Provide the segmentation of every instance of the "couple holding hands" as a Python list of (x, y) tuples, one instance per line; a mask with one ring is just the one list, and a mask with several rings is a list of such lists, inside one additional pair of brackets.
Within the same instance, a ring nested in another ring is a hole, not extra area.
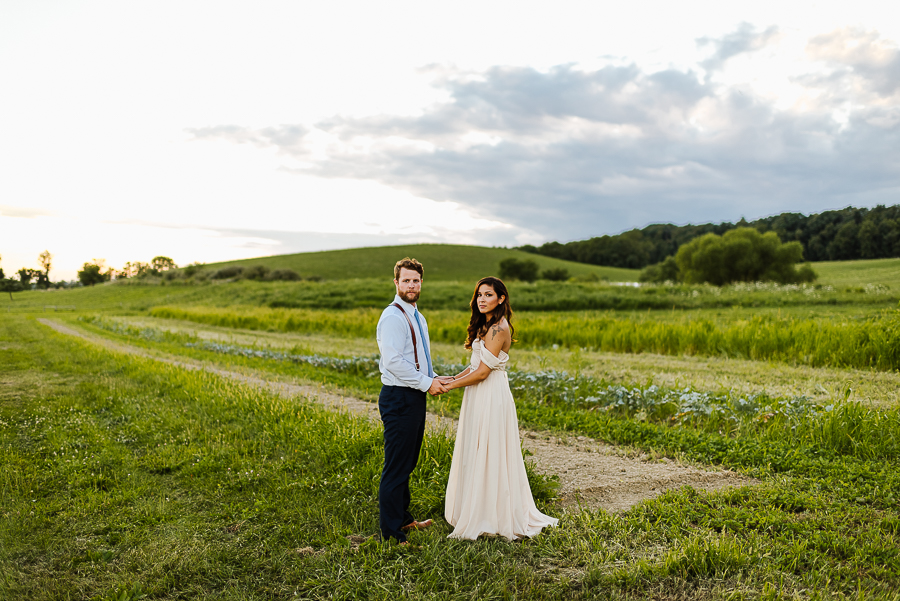
[(418, 521), (409, 513), (410, 499), (409, 478), (416, 465), (424, 435), (426, 418), (426, 392), (438, 395), (453, 389), (465, 387), (446, 495), (445, 518), (455, 528), (449, 537), (476, 540), (480, 534), (496, 534), (511, 540), (537, 535), (545, 526), (555, 526), (559, 520), (540, 513), (533, 500), (521, 452), (516, 411), (506, 372), (514, 331), (508, 291), (502, 281), (493, 277), (482, 278), (477, 284), (470, 305), (472, 311), (465, 345), (472, 353), (470, 366), (455, 376), (436, 376), (433, 370), (427, 324), (416, 307), (421, 290), (424, 268), (416, 259), (404, 258), (394, 266), (395, 299), (382, 313), (377, 329), (382, 387), (379, 399), (379, 408), (384, 426), (385, 459), (379, 490), (380, 523), (383, 539), (393, 538), (404, 545), (408, 531), (430, 527), (432, 520)]

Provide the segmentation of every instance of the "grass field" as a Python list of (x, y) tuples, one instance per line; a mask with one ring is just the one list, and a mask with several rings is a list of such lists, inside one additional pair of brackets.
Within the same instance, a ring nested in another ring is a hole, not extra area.
[[(415, 536), (415, 553), (377, 542), (376, 491), (382, 451), (379, 425), (322, 409), (302, 399), (285, 399), (223, 378), (108, 351), (54, 332), (34, 320), (48, 316), (104, 340), (136, 347), (153, 356), (193, 361), (276, 381), (307, 384), (372, 401), (378, 389), (372, 333), (377, 315), (393, 294), (388, 278), (314, 282), (116, 283), (85, 289), (19, 292), (0, 312), (0, 576), (1, 599), (457, 599), (792, 599), (873, 598), (900, 599), (900, 372), (898, 368), (900, 260), (816, 264), (822, 280), (810, 288), (766, 285), (624, 287), (600, 282), (510, 283), (519, 329), (510, 378), (522, 427), (605, 441), (627, 452), (731, 469), (758, 479), (757, 485), (711, 493), (675, 490), (619, 514), (554, 505), (552, 479), (529, 474), (541, 508), (563, 517), (560, 527), (522, 544), (491, 539), (470, 543), (446, 540), (447, 523)], [(436, 268), (446, 261), (445, 280), (428, 278), (423, 296), (439, 367), (449, 370), (467, 359), (461, 345), (473, 275), (448, 271), (467, 256), (443, 250), (443, 259), (409, 251)], [(440, 516), (453, 435), (430, 434), (414, 479), (417, 512)], [(455, 415), (461, 393), (430, 400), (430, 410)], [(350, 257), (334, 255), (317, 259), (323, 271)]]
[(823, 262), (811, 264), (819, 276), (819, 282), (837, 286), (847, 286), (886, 285), (895, 287), (900, 286), (900, 258), (848, 261)]
[[(525, 543), (447, 541), (445, 523), (414, 537), (421, 550), (410, 552), (368, 538), (377, 531), (375, 493), (381, 453), (379, 428), (364, 421), (325, 411), (297, 399), (289, 401), (214, 376), (113, 353), (57, 334), (22, 315), (0, 321), (0, 358), (5, 366), (0, 411), (0, 499), (0, 596), (13, 599), (226, 599), (413, 598), (556, 599), (693, 598), (697, 599), (896, 598), (900, 593), (900, 478), (895, 467), (900, 454), (900, 421), (896, 410), (873, 410), (850, 402), (817, 411), (746, 420), (723, 433), (721, 417), (669, 420), (659, 392), (603, 401), (610, 410), (598, 411), (571, 400), (571, 387), (596, 392), (590, 379), (523, 378), (515, 387), (522, 425), (569, 432), (688, 461), (726, 466), (759, 478), (762, 484), (708, 494), (687, 488), (647, 501), (622, 514), (577, 509), (563, 515), (561, 526)], [(99, 322), (70, 321), (100, 335), (153, 350), (303, 382), (328, 381), (352, 391), (370, 386), (371, 375), (346, 368), (347, 362), (293, 363), (270, 356), (239, 355), (183, 345), (191, 337), (167, 336), (145, 329), (112, 331)], [(447, 437), (430, 435), (414, 479), (416, 511), (439, 513), (452, 445)], [(544, 510), (558, 514), (539, 476), (531, 476)]]
[(499, 275), (499, 263), (506, 258), (535, 261), (541, 270), (562, 268), (567, 270), (571, 276), (579, 278), (592, 277), (616, 282), (637, 280), (638, 270), (597, 266), (561, 260), (504, 248), (441, 244), (419, 244), (415, 245), (364, 248), (283, 255), (209, 264), (208, 270), (234, 265), (245, 267), (262, 264), (272, 269), (292, 269), (303, 277), (318, 277), (328, 280), (379, 278), (391, 279), (395, 262), (406, 256), (418, 259), (425, 267), (425, 280), (429, 282), (448, 281), (475, 281), (488, 275)]

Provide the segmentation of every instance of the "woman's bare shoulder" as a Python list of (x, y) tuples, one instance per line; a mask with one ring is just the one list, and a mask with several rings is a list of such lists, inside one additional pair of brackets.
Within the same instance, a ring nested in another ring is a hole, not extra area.
[(499, 323), (492, 325), (486, 337), (490, 340), (497, 338), (509, 338), (509, 325), (506, 319), (502, 319)]

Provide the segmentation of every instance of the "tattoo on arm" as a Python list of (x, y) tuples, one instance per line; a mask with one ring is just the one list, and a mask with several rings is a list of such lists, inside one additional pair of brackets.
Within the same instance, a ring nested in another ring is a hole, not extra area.
[(492, 339), (496, 337), (496, 336), (500, 331), (500, 327), (496, 325), (492, 327), (491, 332), (492, 330), (492, 335), (491, 337)]

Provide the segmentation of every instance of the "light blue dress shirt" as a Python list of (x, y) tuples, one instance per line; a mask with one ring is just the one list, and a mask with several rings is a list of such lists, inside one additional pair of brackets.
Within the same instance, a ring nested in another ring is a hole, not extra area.
[(420, 369), (416, 371), (413, 345), (409, 323), (397, 307), (390, 305), (383, 312), (377, 325), (377, 340), (381, 356), (379, 363), (381, 374), (381, 380), (384, 385), (403, 386), (425, 391), (431, 387), (434, 374), (430, 364), (428, 328), (425, 318), (419, 312), (417, 325), (416, 307), (395, 295), (394, 301), (400, 305), (409, 318), (417, 332), (416, 348), (418, 352)]

